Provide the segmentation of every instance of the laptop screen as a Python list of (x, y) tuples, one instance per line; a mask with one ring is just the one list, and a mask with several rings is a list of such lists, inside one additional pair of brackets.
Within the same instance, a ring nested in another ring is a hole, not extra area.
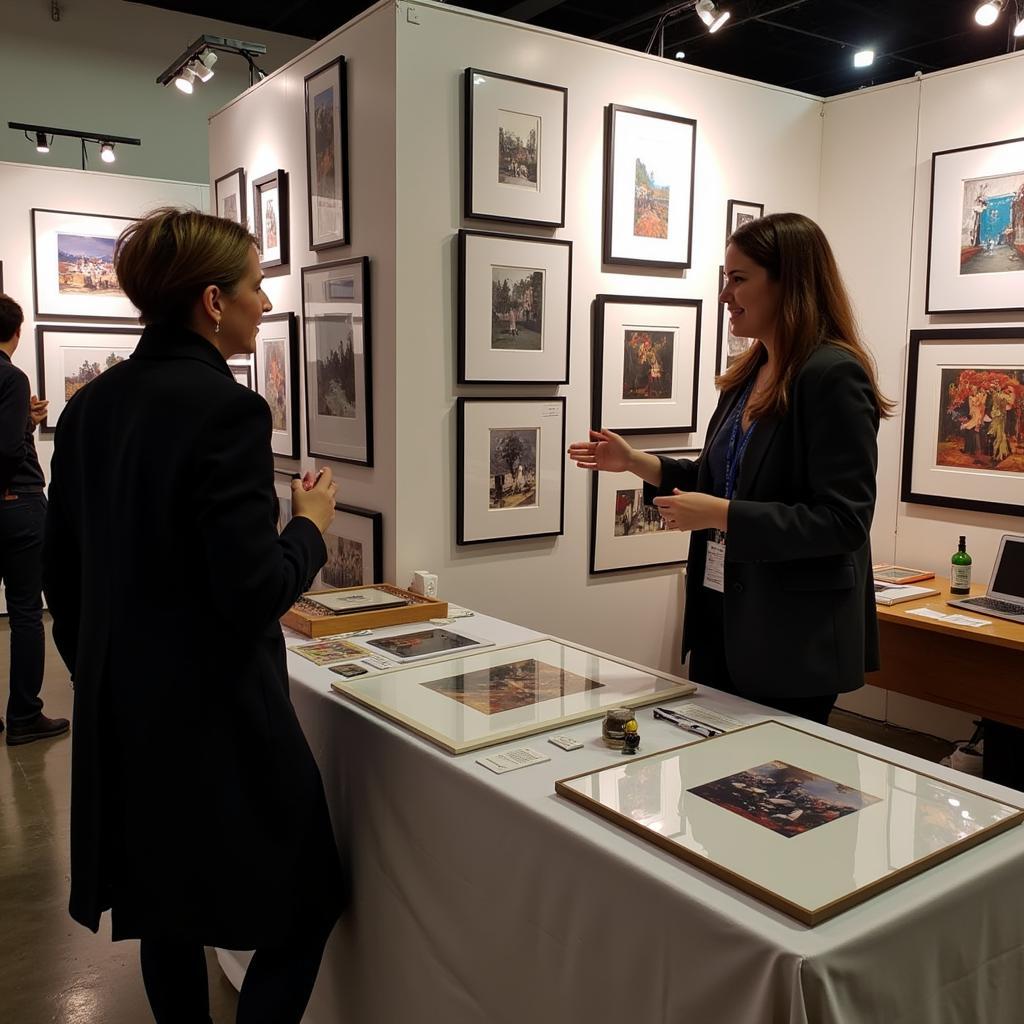
[(990, 588), (990, 592), (1009, 596), (1024, 601), (1024, 538), (1007, 537)]

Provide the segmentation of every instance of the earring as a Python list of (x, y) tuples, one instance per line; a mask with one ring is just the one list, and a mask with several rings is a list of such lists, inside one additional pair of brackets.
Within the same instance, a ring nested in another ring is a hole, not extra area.
[(219, 334), (221, 327), (220, 319), (216, 321), (215, 330), (215, 334)]

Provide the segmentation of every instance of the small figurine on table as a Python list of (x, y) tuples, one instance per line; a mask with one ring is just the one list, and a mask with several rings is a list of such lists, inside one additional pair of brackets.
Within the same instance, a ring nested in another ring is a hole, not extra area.
[(638, 724), (635, 719), (631, 719), (623, 725), (623, 753), (627, 755), (635, 755), (640, 745), (640, 739), (638, 729)]

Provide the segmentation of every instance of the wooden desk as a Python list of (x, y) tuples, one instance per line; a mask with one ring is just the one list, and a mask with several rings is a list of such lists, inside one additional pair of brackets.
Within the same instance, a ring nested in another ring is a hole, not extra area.
[[(926, 607), (952, 614), (963, 609), (950, 608), (946, 602), (957, 595), (950, 595), (948, 579), (938, 578), (918, 584), (940, 590), (940, 595), (895, 605), (878, 607), (882, 670), (865, 675), (869, 684), (950, 707), (1024, 729), (1024, 625), (992, 618), (991, 625), (978, 627), (961, 626), (909, 614), (914, 609)], [(986, 585), (972, 585), (972, 595), (985, 594)], [(981, 611), (972, 614), (986, 618)]]

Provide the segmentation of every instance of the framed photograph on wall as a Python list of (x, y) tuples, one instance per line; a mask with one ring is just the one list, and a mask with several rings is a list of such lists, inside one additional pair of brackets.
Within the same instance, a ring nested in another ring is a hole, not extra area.
[(335, 504), (336, 514), (324, 537), (327, 550), (327, 560), (310, 589), (315, 590), (376, 584), (383, 581), (382, 513), (343, 504)]
[(55, 319), (137, 321), (138, 312), (121, 289), (114, 270), (113, 255), (117, 237), (133, 222), (130, 218), (33, 208), (32, 213), (33, 237), (33, 287), (36, 318)]
[(729, 199), (727, 206), (726, 242), (736, 230), (744, 224), (764, 216), (764, 204)]
[(65, 405), (78, 390), (109, 368), (129, 358), (141, 337), (142, 328), (67, 326), (46, 325), (36, 327), (36, 339), (38, 378), (38, 397), (49, 402), (46, 418), (39, 428), (44, 433), (52, 433)]
[(687, 433), (696, 430), (702, 300), (654, 297), (597, 295), (594, 318), (592, 428), (607, 428), (622, 433)]
[(307, 450), (310, 456), (369, 466), (373, 465), (370, 288), (370, 262), (365, 256), (308, 266), (302, 269), (303, 331), (306, 396)]
[(457, 401), (457, 541), (459, 545), (562, 534), (564, 521), (565, 397), (476, 399), (460, 397)]
[(256, 341), (255, 363), (257, 367), (256, 390), (266, 399), (272, 415), (272, 449), (275, 455), (291, 458), (299, 457), (298, 333), (295, 313), (286, 312), (264, 316)]
[(289, 259), (289, 218), (287, 173), (280, 169), (253, 181), (253, 209), (254, 231), (259, 244), (261, 269), (266, 269), (288, 265)]
[(690, 118), (611, 104), (606, 109), (603, 257), (605, 263), (685, 269), (691, 265), (696, 121)]
[(237, 355), (227, 360), (229, 370), (236, 381), (251, 390), (257, 390), (257, 374), (254, 356), (250, 355)]
[[(643, 483), (631, 474), (592, 472), (590, 574), (683, 565), (687, 558), (690, 533), (666, 529), (657, 507), (645, 505), (643, 499)], [(701, 449), (656, 449), (652, 453), (676, 459), (698, 459)]]
[(567, 88), (467, 67), (464, 78), (465, 100), (464, 163), (465, 217), (562, 227), (565, 221), (565, 195)]
[(292, 496), (291, 479), (283, 480), (274, 479), (274, 489), (278, 512), (277, 523), (279, 533), (292, 518)]
[[(749, 349), (756, 339), (739, 337), (735, 336), (732, 332), (730, 319), (726, 304), (716, 300), (718, 311), (716, 354), (716, 376), (723, 374), (738, 359)], [(720, 269), (720, 284), (724, 285), (725, 269), (723, 265)]]
[(1024, 515), (1024, 327), (1010, 328), (932, 329), (911, 331), (908, 369), (901, 488), (901, 501), (1009, 515)]
[(214, 193), (215, 215), (236, 222), (243, 226), (248, 227), (245, 181), (245, 171), (241, 166), (214, 180)]
[(342, 55), (304, 78), (307, 176), (308, 185), (309, 246), (313, 251), (349, 243), (349, 201), (346, 61)]
[(1024, 137), (933, 153), (926, 300), (926, 313), (1021, 312), (1024, 308)]
[(571, 292), (572, 243), (568, 241), (512, 236), (485, 232), (459, 230), (458, 383), (532, 383), (557, 384), (568, 383)]

